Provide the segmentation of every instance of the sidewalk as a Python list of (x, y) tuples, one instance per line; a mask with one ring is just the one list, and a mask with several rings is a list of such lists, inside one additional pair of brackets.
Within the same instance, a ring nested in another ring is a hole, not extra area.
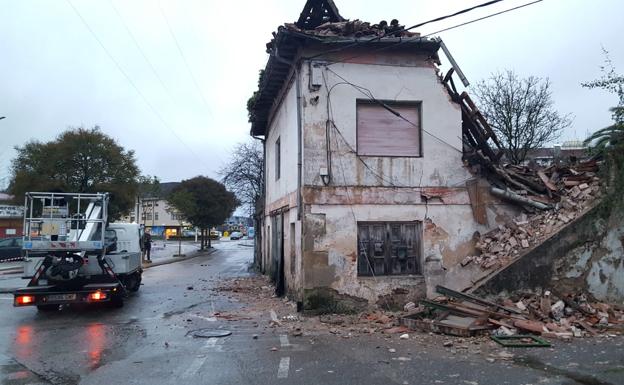
[[(185, 256), (174, 256), (171, 253), (167, 256), (156, 256), (152, 253), (152, 263), (143, 263), (143, 268), (145, 269), (177, 262), (201, 256), (209, 255), (216, 251), (215, 248), (208, 249), (203, 251), (199, 250), (198, 244), (194, 250), (190, 250), (185, 253), (183, 247), (182, 251)], [(177, 244), (175, 248), (176, 254), (178, 250)]]

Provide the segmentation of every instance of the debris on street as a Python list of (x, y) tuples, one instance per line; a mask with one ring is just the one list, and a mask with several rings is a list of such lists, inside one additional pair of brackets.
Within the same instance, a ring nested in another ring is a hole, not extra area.
[[(454, 291), (438, 285), (437, 290), (442, 296), (432, 300), (420, 300), (421, 307), (414, 313), (400, 318), (400, 322), (404, 325), (417, 330), (467, 337), (485, 334), (490, 334), (496, 337), (496, 341), (520, 338), (520, 343), (532, 343), (522, 340), (522, 335), (529, 333), (549, 338), (566, 339), (585, 337), (614, 332), (620, 334), (624, 329), (624, 307), (591, 301), (584, 294), (574, 295), (554, 294), (546, 290), (541, 296), (534, 293), (522, 294), (520, 299), (515, 302), (509, 299), (504, 300), (499, 304), (468, 294)], [(541, 343), (540, 340), (533, 339), (533, 343)]]

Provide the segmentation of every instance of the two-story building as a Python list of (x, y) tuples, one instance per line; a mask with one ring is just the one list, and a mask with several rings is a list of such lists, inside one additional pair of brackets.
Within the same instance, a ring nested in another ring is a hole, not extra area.
[(252, 121), (251, 135), (264, 141), (266, 186), (263, 235), (262, 268), (275, 279), (278, 293), (287, 293), (301, 303), (304, 310), (340, 311), (375, 303), (422, 298), (438, 283), (444, 283), (448, 270), (474, 251), (474, 236), (510, 218), (510, 208), (487, 194), (487, 186), (479, 190), (482, 219), (477, 218), (469, 189), (483, 183), (463, 163), (462, 112), (445, 87), (438, 70), (440, 42), (403, 29), (397, 22), (373, 24), (343, 19), (332, 0), (308, 0), (297, 23), (280, 26), (266, 50), (270, 55), (251, 111)]

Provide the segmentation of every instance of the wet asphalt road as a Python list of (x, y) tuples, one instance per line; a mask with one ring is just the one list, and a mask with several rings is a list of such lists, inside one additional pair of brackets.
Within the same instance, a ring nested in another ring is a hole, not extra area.
[[(210, 317), (215, 311), (224, 312), (242, 306), (213, 289), (221, 278), (247, 275), (252, 250), (238, 242), (221, 242), (215, 253), (145, 270), (144, 284), (138, 294), (130, 298), (123, 309), (98, 308), (68, 309), (52, 314), (40, 314), (33, 308), (13, 309), (8, 295), (0, 293), (0, 385), (52, 384), (299, 384), (460, 384), (464, 385), (507, 384), (624, 385), (624, 351), (622, 338), (580, 340), (573, 343), (557, 343), (554, 349), (510, 351), (515, 357), (504, 361), (488, 362), (481, 345), (469, 343), (466, 349), (442, 347), (445, 336), (430, 336), (425, 340), (402, 340), (375, 335), (346, 339), (330, 334), (299, 337), (288, 336), (285, 331), (276, 328), (262, 333), (257, 324), (266, 324), (271, 316), (268, 308), (264, 318), (234, 322)], [(188, 336), (189, 332), (203, 328), (232, 330), (230, 337), (202, 339)]]

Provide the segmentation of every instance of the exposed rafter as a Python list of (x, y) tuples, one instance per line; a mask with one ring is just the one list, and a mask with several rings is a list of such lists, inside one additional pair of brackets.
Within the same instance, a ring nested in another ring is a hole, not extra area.
[(340, 22), (345, 20), (339, 13), (337, 8), (333, 0), (308, 0), (304, 7), (298, 20), (296, 23), (297, 27), (306, 30), (311, 30), (324, 23), (329, 22)]

